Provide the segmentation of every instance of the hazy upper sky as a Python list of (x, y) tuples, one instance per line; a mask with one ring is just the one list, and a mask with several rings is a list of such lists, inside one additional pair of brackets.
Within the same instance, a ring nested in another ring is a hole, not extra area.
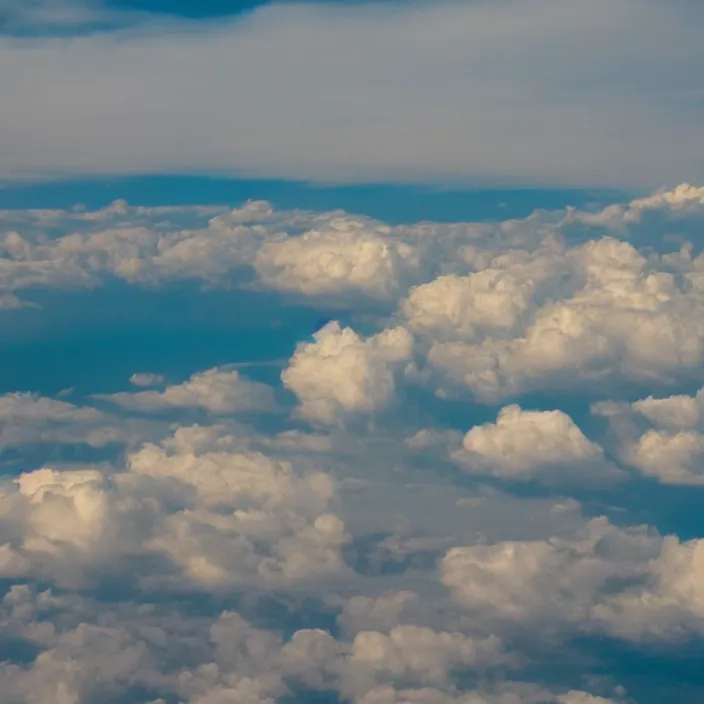
[(0, 94), (4, 96), (0, 122), (0, 177), (11, 180), (84, 174), (209, 173), (332, 182), (397, 182), (517, 185), (655, 187), (702, 179), (704, 13), (694, 2), (646, 0), (468, 0), (360, 3), (263, 3), (240, 15), (241, 3), (185, 3), (145, 2), (101, 4), (2, 0), (5, 34), (0, 40)]

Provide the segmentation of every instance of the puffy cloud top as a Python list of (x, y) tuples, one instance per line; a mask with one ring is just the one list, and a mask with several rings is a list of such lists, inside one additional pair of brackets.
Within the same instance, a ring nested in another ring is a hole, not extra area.
[(462, 442), (463, 449), (453, 455), (470, 471), (519, 480), (524, 480), (542, 476), (556, 481), (595, 481), (607, 474), (617, 475), (615, 469), (608, 467), (601, 447), (589, 441), (569, 417), (561, 411), (536, 412), (522, 410), (517, 404), (503, 408), (500, 412), (496, 423), (476, 426), (468, 431)]
[(395, 371), (410, 358), (412, 350), (412, 337), (403, 327), (386, 330), (365, 340), (349, 328), (343, 328), (336, 322), (331, 322), (314, 334), (314, 341), (299, 344), (288, 366), (282, 373), (282, 380), (285, 386), (295, 393), (301, 401), (299, 412), (305, 419), (325, 423), (332, 423), (349, 413), (370, 413), (381, 409), (390, 401), (395, 388)]
[(290, 238), (264, 244), (258, 252), (255, 267), (265, 284), (280, 290), (318, 296), (340, 296), (345, 294), (356, 293), (383, 299), (395, 293), (400, 283), (416, 270), (419, 264), (418, 254), (412, 246), (389, 238), (390, 228), (384, 227), (379, 234), (367, 230), (364, 223), (338, 217), (329, 223), (329, 229), (308, 231), (298, 238)]
[[(263, 385), (213, 357), (188, 379), (173, 382), (166, 361), (136, 360), (135, 373), (120, 394), (101, 395), (67, 379), (56, 398), (23, 392), (0, 395), (0, 607), (4, 649), (0, 685), (8, 704), (114, 701), (280, 704), (318, 694), (360, 704), (635, 704), (641, 687), (685, 703), (702, 700), (699, 684), (658, 672), (632, 677), (617, 659), (615, 669), (632, 694), (611, 677), (593, 677), (593, 635), (628, 643), (630, 659), (657, 645), (677, 658), (704, 634), (704, 544), (695, 515), (697, 490), (670, 485), (701, 485), (704, 474), (703, 354), (704, 261), (698, 236), (704, 215), (701, 191), (687, 186), (601, 209), (540, 212), (503, 222), (391, 225), (340, 212), (280, 211), (260, 200), (235, 208), (141, 208), (119, 201), (99, 211), (8, 211), (1, 214), (0, 306), (18, 308), (2, 313), (4, 355), (13, 344), (63, 305), (60, 289), (120, 284), (141, 301), (185, 278), (222, 289), (212, 297), (263, 301), (275, 311), (283, 341), (299, 318), (285, 319), (289, 298), (314, 318), (338, 309), (340, 320), (291, 345), (279, 385)], [(49, 310), (21, 310), (38, 298)], [(525, 683), (549, 666), (547, 681)], [(55, 288), (56, 296), (37, 295), (39, 287)], [(113, 369), (105, 356), (106, 388)]]

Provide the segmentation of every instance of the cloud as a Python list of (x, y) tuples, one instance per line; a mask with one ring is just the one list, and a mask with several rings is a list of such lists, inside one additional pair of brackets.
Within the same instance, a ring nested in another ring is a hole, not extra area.
[(694, 396), (678, 395), (661, 398), (649, 397), (631, 403), (603, 402), (592, 405), (592, 413), (606, 417), (616, 446), (616, 451), (622, 462), (666, 484), (701, 484), (704, 480), (704, 425), (702, 421), (702, 406), (704, 402), (704, 391), (700, 390)]
[(573, 539), (554, 539), (542, 541), (507, 541), (494, 544), (452, 548), (442, 560), (442, 578), (457, 600), (479, 618), (502, 621), (504, 629), (519, 625), (530, 627), (540, 624), (545, 635), (554, 629), (574, 628), (589, 632), (603, 632), (633, 640), (690, 638), (701, 634), (704, 625), (699, 574), (699, 556), (704, 548), (698, 539), (682, 542), (675, 536), (660, 537), (641, 528), (618, 529), (604, 517), (591, 520), (583, 534)]
[(165, 379), (163, 375), (147, 372), (142, 373), (136, 373), (131, 376), (129, 380), (132, 385), (139, 387), (143, 387), (158, 386), (163, 384)]
[(319, 472), (295, 473), (290, 465), (238, 447), (240, 441), (216, 428), (209, 430), (196, 426), (179, 430), (160, 445), (148, 444), (127, 456), (125, 471), (107, 474), (96, 469), (58, 471), (47, 467), (18, 475), (14, 487), (6, 485), (2, 491), (4, 531), (3, 565), (6, 575), (42, 575), (67, 584), (89, 582), (97, 570), (121, 570), (134, 555), (164, 555), (181, 576), (153, 573), (149, 579), (167, 585), (184, 579), (207, 590), (240, 583), (283, 584), (346, 572), (339, 550), (347, 538), (342, 521), (327, 510), (335, 491), (329, 476)]
[(89, 0), (0, 0), (0, 31), (12, 33), (51, 31), (67, 31), (72, 34), (77, 28), (98, 25), (101, 21), (116, 20), (118, 15), (100, 6), (100, 3)]
[(254, 200), (234, 209), (201, 206), (150, 208), (131, 206), (123, 201), (118, 201), (98, 211), (2, 211), (0, 219), (6, 229), (0, 261), (0, 290), (7, 307), (21, 306), (13, 291), (39, 286), (70, 289), (99, 286), (112, 276), (133, 285), (148, 287), (182, 279), (200, 280), (206, 286), (230, 287), (256, 277), (258, 286), (287, 293), (295, 292), (328, 305), (331, 300), (349, 304), (350, 299), (393, 300), (419, 273), (419, 255), (413, 243), (399, 240), (400, 231), (373, 220), (338, 212), (275, 211), (269, 203)]
[[(265, 220), (270, 214), (268, 204), (250, 203), (232, 211), (222, 207), (187, 207), (153, 208), (133, 207), (123, 201), (116, 201), (102, 210), (84, 212), (35, 210), (2, 212), (2, 219), (8, 229), (4, 237), (0, 289), (15, 290), (38, 286), (72, 289), (98, 286), (109, 276), (144, 286), (157, 285), (165, 280), (196, 279), (208, 283), (226, 284), (229, 276), (250, 264), (260, 240), (268, 229), (248, 227), (247, 223)], [(273, 236), (277, 234), (276, 222), (269, 225)]]
[(359, 293), (382, 300), (397, 292), (399, 281), (415, 273), (419, 263), (417, 253), (411, 245), (390, 238), (391, 228), (381, 227), (381, 236), (367, 229), (364, 223), (348, 218), (340, 217), (330, 221), (327, 230), (310, 230), (300, 237), (265, 243), (258, 252), (255, 267), (264, 284), (280, 290), (315, 296), (333, 297), (351, 293)]
[(335, 641), (327, 632), (319, 630), (298, 632), (283, 651), (289, 669), (314, 689), (334, 688), (339, 690), (344, 700), (361, 701), (379, 685), (400, 682), (431, 685), (451, 690), (451, 672), (459, 668), (484, 670), (504, 664), (509, 661), (497, 637), (467, 637), (458, 633), (436, 632), (429, 628), (402, 625), (392, 628), (387, 634), (376, 631), (359, 632), (350, 643)]
[(427, 688), (412, 690), (406, 689), (398, 691), (388, 687), (380, 687), (373, 690), (360, 700), (356, 704), (521, 704), (616, 704), (616, 700), (594, 696), (582, 691), (572, 690), (564, 694), (555, 694), (544, 689), (519, 684), (502, 685), (493, 690), (489, 689), (459, 694), (445, 693)]
[(299, 412), (302, 417), (315, 422), (333, 423), (347, 414), (368, 414), (383, 409), (390, 401), (395, 388), (395, 370), (410, 358), (412, 347), (411, 335), (403, 328), (390, 329), (366, 339), (361, 338), (350, 328), (343, 328), (336, 322), (331, 322), (314, 335), (314, 341), (299, 344), (288, 366), (281, 375), (284, 386), (294, 392), (300, 400)]
[[(96, 395), (96, 398), (109, 401), (125, 409), (149, 412), (183, 408), (200, 408), (217, 415), (247, 412), (270, 411), (276, 406), (271, 387), (242, 377), (237, 370), (213, 369), (195, 373), (183, 383), (166, 387), (163, 391), (145, 391), (134, 393), (124, 392), (108, 395)], [(147, 375), (147, 386), (158, 382), (152, 375)], [(140, 382), (146, 380), (140, 374)], [(131, 381), (135, 383), (133, 376)]]
[[(144, 23), (132, 29), (40, 41), (4, 39), (0, 48), (0, 63), (23, 66), (21, 73), (2, 76), (0, 93), (13, 96), (3, 113), (3, 134), (14, 136), (0, 143), (4, 176), (13, 178), (73, 173), (225, 172), (320, 181), (447, 181), (468, 179), (501, 183), (619, 184), (657, 186), (676, 178), (701, 179), (700, 50), (701, 17), (675, 5), (629, 0), (622, 6), (601, 0), (586, 7), (579, 1), (542, 0), (530, 7), (516, 0), (499, 4), (445, 2), (400, 4), (382, 10), (373, 4), (327, 7), (317, 4), (273, 4), (260, 8), (243, 19), (201, 25)], [(666, 44), (679, 48), (665, 55), (656, 48)], [(232, 69), (245, 63), (252, 68), (244, 73)]]
[(654, 424), (658, 426), (673, 430), (694, 428), (699, 424), (701, 416), (701, 403), (700, 399), (704, 394), (698, 394), (696, 398), (684, 395), (677, 395), (665, 398), (655, 398), (650, 396), (632, 404), (633, 410), (641, 414)]
[(704, 299), (690, 278), (679, 277), (667, 270), (664, 262), (655, 257), (648, 259), (631, 244), (604, 237), (557, 254), (556, 268), (568, 265), (570, 282), (557, 288), (561, 294), (536, 306), (520, 328), (502, 337), (484, 333), (479, 339), (464, 341), (461, 326), (453, 341), (431, 341), (428, 352), (429, 368), (445, 375), (451, 384), (467, 386), (480, 400), (491, 401), (505, 396), (554, 387), (568, 388), (576, 383), (607, 384), (615, 378), (666, 383), (684, 375), (696, 376), (704, 355)]
[(453, 454), (454, 459), (462, 464), (468, 472), (521, 481), (540, 479), (556, 483), (582, 482), (592, 485), (608, 477), (615, 478), (619, 476), (618, 471), (606, 461), (602, 448), (587, 439), (571, 418), (561, 411), (525, 411), (516, 405), (503, 407), (499, 413), (495, 424), (489, 423), (471, 428), (464, 437), (461, 449)]
[(529, 311), (532, 302), (533, 284), (531, 280), (521, 280), (510, 274), (494, 270), (486, 270), (466, 277), (452, 275), (442, 276), (428, 283), (414, 288), (402, 306), (412, 329), (434, 336), (467, 339), (489, 335), (501, 336), (511, 332)]
[[(538, 686), (517, 682), (500, 682), (481, 690), (458, 693), (454, 687), (442, 687), (450, 668), (457, 667), (486, 669), (503, 661), (496, 639), (465, 637), (459, 634), (405, 626), (396, 627), (387, 635), (372, 630), (348, 642), (320, 629), (298, 629), (286, 640), (279, 631), (260, 628), (229, 608), (211, 616), (184, 613), (168, 605), (128, 603), (108, 604), (74, 594), (63, 595), (14, 584), (0, 602), (0, 622), (5, 633), (26, 639), (38, 652), (27, 665), (4, 663), (0, 669), (0, 679), (7, 702), (36, 702), (63, 696), (62, 702), (86, 702), (113, 696), (124, 702), (137, 692), (158, 691), (169, 697), (200, 704), (233, 700), (249, 704), (280, 701), (301, 685), (327, 692), (351, 692), (351, 702), (437, 702), (443, 704), (547, 704), (611, 704), (614, 700), (597, 698), (577, 690), (560, 695)], [(422, 683), (415, 690), (399, 684), (404, 681)]]
[[(31, 301), (42, 286), (48, 311), (5, 311), (6, 350), (12, 358), (15, 333), (48, 340), (47, 366), (66, 339), (52, 315), (61, 288), (109, 285), (118, 277), (135, 301), (165, 300), (184, 278), (220, 289), (218, 300), (266, 297), (284, 327), (275, 342), (291, 345), (281, 378), (269, 387), (239, 374), (252, 359), (231, 365), (213, 348), (198, 372), (183, 381), (139, 345), (131, 363), (138, 372), (127, 386), (123, 364), (104, 358), (105, 379), (125, 380), (125, 389), (86, 406), (85, 378), (56, 382), (77, 391), (53, 399), (29, 392), (0, 395), (0, 575), (8, 591), (0, 592), (0, 686), (10, 704), (46, 701), (57, 691), (71, 704), (97, 701), (208, 704), (230, 701), (278, 704), (320, 696), (363, 704), (625, 704), (650, 691), (674, 701), (700, 701), (698, 685), (644, 667), (653, 649), (680, 662), (704, 634), (701, 531), (696, 517), (665, 498), (695, 491), (657, 485), (702, 483), (702, 305), (704, 261), (698, 239), (704, 208), (700, 189), (685, 186), (602, 209), (539, 212), (518, 220), (393, 226), (340, 212), (280, 211), (261, 201), (239, 207), (141, 208), (119, 201), (99, 211), (6, 211), (1, 217), (0, 291)], [(87, 462), (55, 463), (36, 455), (59, 443), (92, 445)], [(291, 412), (242, 420), (236, 413), (270, 409), (274, 396), (288, 393)], [(185, 425), (143, 415), (184, 415), (211, 419), (207, 425)], [(311, 335), (306, 319), (329, 319), (332, 306), (340, 317)], [(594, 657), (608, 656), (614, 677), (605, 677)], [(609, 482), (626, 468), (630, 483)], [(42, 321), (49, 318), (58, 337), (49, 337)], [(195, 311), (200, 293), (189, 285)], [(462, 479), (452, 461), (473, 476)]]
[(124, 443), (138, 440), (148, 429), (143, 426), (139, 428), (128, 420), (116, 418), (93, 408), (77, 406), (67, 402), (53, 399), (26, 392), (17, 392), (0, 396), (0, 451), (8, 448), (41, 443), (63, 444), (84, 443), (93, 447), (100, 448), (115, 443)]
[[(4, 664), (0, 676), (7, 702), (84, 702), (117, 697), (118, 702), (139, 696), (144, 701), (144, 692), (157, 690), (189, 701), (206, 701), (208, 696), (215, 697), (221, 681), (244, 694), (248, 691), (262, 694), (261, 701), (285, 692), (279, 661), (281, 638), (277, 633), (257, 629), (236, 614), (225, 610), (213, 618), (195, 617), (169, 606), (128, 602), (110, 605), (75, 595), (58, 595), (48, 590), (40, 592), (24, 585), (13, 585), (0, 603), (0, 620), (6, 633), (20, 636), (37, 648), (37, 656), (28, 665)], [(222, 680), (218, 675), (218, 668), (223, 669)], [(183, 661), (184, 655), (192, 667)]]
[[(666, 274), (674, 275), (678, 308), (693, 305), (704, 289), (702, 255), (695, 256), (695, 241), (704, 213), (697, 188), (682, 187), (653, 196), (647, 207), (638, 200), (594, 212), (571, 209), (552, 213), (539, 211), (526, 218), (495, 223), (419, 223), (399, 227), (339, 211), (319, 213), (295, 210), (275, 210), (270, 203), (255, 200), (232, 210), (224, 207), (136, 207), (119, 200), (97, 211), (28, 210), (2, 211), (0, 218), (4, 232), (0, 270), (0, 295), (13, 307), (29, 304), (16, 295), (29, 288), (77, 289), (104, 285), (116, 277), (126, 283), (147, 288), (185, 280), (200, 281), (205, 288), (249, 285), (303, 297), (310, 305), (349, 308), (375, 301), (389, 307), (401, 300), (399, 311), (417, 336), (443, 342), (481, 343), (489, 338), (504, 346), (527, 331), (553, 304), (572, 302), (571, 309), (605, 304), (593, 297), (610, 295), (622, 307), (644, 287), (653, 295), (671, 295)], [(670, 233), (682, 243), (679, 253), (662, 233)], [(665, 253), (659, 260), (650, 258), (643, 246)]]

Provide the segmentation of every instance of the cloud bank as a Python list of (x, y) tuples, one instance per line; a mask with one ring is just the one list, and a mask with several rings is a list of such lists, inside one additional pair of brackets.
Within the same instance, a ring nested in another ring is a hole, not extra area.
[[(0, 212), (0, 291), (18, 305), (0, 311), (1, 354), (49, 349), (42, 363), (61, 365), (71, 356), (77, 384), (59, 393), (48, 391), (37, 368), (32, 389), (2, 388), (0, 407), (0, 684), (9, 704), (174, 704), (326, 702), (348, 704), (696, 704), (704, 693), (689, 669), (704, 636), (704, 531), (699, 504), (704, 466), (704, 327), (703, 190), (689, 185), (597, 210), (538, 211), (520, 220), (392, 226), (360, 215), (279, 210), (260, 201), (238, 207), (138, 208), (119, 200), (103, 210), (19, 210)], [(90, 332), (82, 317), (88, 296), (116, 290), (116, 301), (185, 300), (199, 313), (194, 324), (156, 333), (101, 309), (110, 335), (127, 325), (131, 347), (126, 360), (101, 353), (99, 377), (81, 375), (89, 357), (54, 326), (53, 314), (69, 299), (82, 337)], [(283, 360), (239, 316), (244, 305), (271, 340), (285, 334)], [(190, 369), (193, 341), (210, 340)], [(165, 343), (176, 347), (179, 367), (170, 362)]]
[[(336, 182), (419, 181), (658, 187), (684, 179), (702, 181), (701, 33), (704, 16), (689, 2), (545, 0), (510, 2), (454, 2), (334, 5), (276, 3), (261, 7), (243, 19), (200, 24), (124, 18), (127, 28), (60, 38), (0, 38), (0, 64), (21, 67), (0, 77), (4, 107), (0, 125), (0, 175), (7, 180), (73, 174), (204, 172)], [(45, 4), (37, 22), (52, 9)]]

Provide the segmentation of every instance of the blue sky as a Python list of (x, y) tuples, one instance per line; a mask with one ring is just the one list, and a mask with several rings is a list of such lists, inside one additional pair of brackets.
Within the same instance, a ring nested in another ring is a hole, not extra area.
[(697, 704), (704, 698), (700, 663), (704, 641), (704, 121), (702, 9), (690, 0), (409, 0), (354, 2), (192, 2), (188, 0), (0, 0), (0, 689), (4, 704)]
[(195, 2), (191, 0), (182, 0), (174, 2), (170, 0), (117, 0), (108, 4), (119, 9), (127, 9), (197, 18), (208, 17), (218, 17), (237, 14), (266, 3), (259, 0), (238, 0), (234, 2)]

